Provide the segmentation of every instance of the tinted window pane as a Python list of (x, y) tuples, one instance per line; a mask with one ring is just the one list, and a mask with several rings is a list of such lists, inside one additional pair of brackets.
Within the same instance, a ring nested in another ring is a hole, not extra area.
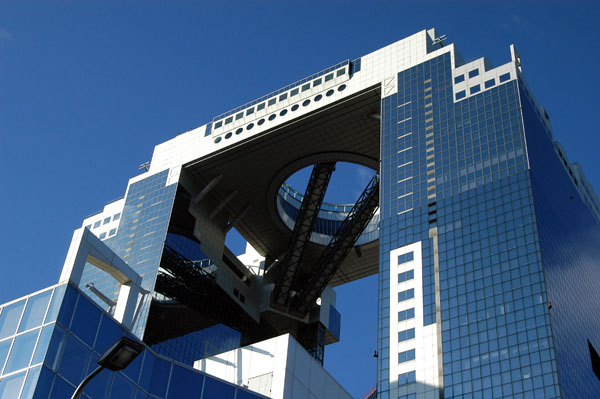
[(38, 366), (29, 370), (21, 396), (21, 399), (32, 399), (40, 373), (42, 367)]
[(143, 363), (144, 353), (142, 353), (136, 357), (133, 362), (128, 365), (122, 372), (133, 381), (137, 383), (139, 379), (142, 363)]
[[(113, 374), (110, 370), (104, 369), (85, 386), (84, 392), (90, 396), (95, 399), (106, 398), (108, 397), (109, 390), (111, 385), (111, 381)], [(90, 374), (98, 367), (97, 363), (99, 356), (92, 354), (88, 369), (86, 375)]]
[(18, 398), (25, 376), (24, 372), (7, 377), (4, 377), (0, 382), (0, 399), (13, 399)]
[(32, 364), (42, 363), (46, 354), (47, 349), (54, 329), (55, 324), (51, 324), (53, 325), (48, 325), (43, 328), (36, 349), (34, 357), (32, 361)]
[(173, 366), (172, 376), (170, 381), (168, 398), (195, 399), (199, 398), (199, 393), (197, 389), (189, 389), (192, 387), (201, 387), (202, 383), (203, 375), (182, 367), (177, 366)]
[(51, 398), (71, 398), (71, 397), (75, 390), (75, 388), (70, 385), (63, 379), (61, 377), (57, 376), (55, 379), (52, 390)]
[(120, 338), (123, 334), (123, 331), (116, 322), (115, 322), (109, 317), (103, 314), (97, 338), (94, 347), (95, 351), (101, 354)]
[(24, 368), (28, 367), (30, 362), (38, 335), (41, 329), (37, 329), (16, 337), (4, 371), (5, 374)]
[(12, 344), (12, 339), (6, 339), (8, 340), (1, 341), (0, 344), (0, 373), (3, 367), (10, 348), (11, 342)]
[(33, 297), (29, 298), (22, 320), (19, 327), (19, 332), (21, 332), (41, 325), (43, 321), (52, 291), (48, 290)]
[(140, 386), (147, 389), (149, 393), (163, 397), (165, 397), (171, 364), (150, 354), (151, 353), (146, 352), (140, 382)]
[(39, 377), (37, 381), (37, 384), (35, 388), (36, 398), (46, 398), (49, 394), (53, 379), (54, 379), (54, 373), (46, 367), (41, 367), (41, 372)]
[(88, 360), (90, 356), (90, 351), (72, 335), (67, 336), (66, 342), (60, 362), (58, 372), (69, 381), (74, 384), (79, 384), (85, 376), (85, 372), (87, 368)]
[(58, 315), (64, 294), (65, 293), (66, 285), (61, 285), (63, 286), (56, 287), (53, 294), (52, 299), (46, 318), (45, 323), (50, 322), (55, 320)]
[(64, 341), (66, 333), (60, 326), (56, 325), (55, 326), (48, 348), (44, 363), (52, 369), (52, 370), (56, 370), (58, 366), (58, 361), (64, 345)]
[(76, 335), (92, 348), (93, 345), (101, 313), (99, 309), (95, 306), (83, 296), (80, 296), (79, 300), (78, 300), (71, 328), (72, 332)]
[(220, 399), (233, 399), (235, 392), (235, 388), (223, 382), (214, 379), (206, 376), (202, 398), (205, 399), (219, 398)]
[(114, 378), (111, 390), (111, 398), (128, 399), (133, 399), (135, 394), (135, 387), (118, 372), (114, 374)]
[(0, 314), (0, 339), (2, 339), (15, 334), (20, 317), (22, 313), (25, 302), (24, 300), (5, 307)]
[(57, 304), (61, 307), (60, 308), (57, 319), (63, 326), (68, 328), (70, 323), (77, 298), (78, 294), (71, 286), (65, 285), (66, 289), (61, 303)]

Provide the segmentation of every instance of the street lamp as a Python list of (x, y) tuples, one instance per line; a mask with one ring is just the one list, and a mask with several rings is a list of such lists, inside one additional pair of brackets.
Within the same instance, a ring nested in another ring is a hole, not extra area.
[(118, 371), (127, 367), (144, 349), (145, 346), (127, 337), (122, 337), (109, 348), (105, 351), (97, 362), (99, 366), (81, 382), (70, 399), (77, 399), (87, 384), (88, 383), (105, 368), (114, 371)]

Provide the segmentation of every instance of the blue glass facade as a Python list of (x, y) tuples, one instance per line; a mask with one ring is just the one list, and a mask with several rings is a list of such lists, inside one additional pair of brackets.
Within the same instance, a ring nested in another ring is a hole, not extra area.
[[(169, 223), (170, 216), (177, 187), (177, 184), (166, 185), (169, 171), (165, 170), (130, 185), (127, 193), (119, 227), (117, 235), (102, 241), (143, 278), (143, 288), (152, 292), (154, 287)], [(86, 267), (80, 286), (83, 290), (85, 285), (90, 282), (105, 295), (114, 300), (118, 297), (119, 285), (113, 278), (95, 267)], [(143, 333), (149, 309), (150, 297), (146, 297), (138, 317), (134, 330), (137, 336)], [(107, 306), (97, 298), (93, 299), (102, 307)]]
[[(102, 353), (123, 335), (133, 336), (79, 290), (68, 285), (60, 285), (17, 301), (0, 308), (0, 329), (3, 335), (0, 339), (0, 399), (20, 399), (42, 398), (61, 399), (70, 398), (78, 384), (97, 367), (96, 362)], [(104, 370), (87, 385), (82, 396), (89, 399), (112, 398), (148, 399), (153, 398), (232, 398), (259, 399), (263, 396), (214, 378), (161, 356), (147, 348), (124, 371), (116, 372)]]
[(562, 398), (591, 398), (600, 396), (600, 381), (593, 372), (588, 345), (588, 340), (596, 349), (600, 347), (600, 331), (598, 327), (598, 315), (600, 311), (597, 292), (600, 285), (600, 272), (598, 268), (600, 233), (600, 227), (587, 206), (580, 198), (573, 180), (569, 175), (568, 165), (564, 165), (554, 151), (554, 143), (535, 110), (527, 93), (522, 89), (521, 95), (531, 169), (531, 179), (541, 247), (541, 252), (550, 310), (554, 348)]
[[(560, 310), (549, 310), (547, 293), (556, 290), (571, 307), (576, 307), (585, 296), (579, 297), (573, 281), (566, 282), (553, 269), (563, 269), (563, 258), (577, 247), (593, 248), (589, 237), (575, 245), (568, 245), (579, 238), (564, 239), (567, 226), (556, 226), (555, 212), (568, 219), (572, 230), (599, 228), (581, 201), (577, 199), (583, 225), (562, 210), (546, 211), (540, 199), (546, 197), (556, 173), (548, 172), (545, 158), (552, 158), (557, 167), (562, 167), (546, 133), (535, 132), (543, 125), (533, 121), (540, 116), (521, 107), (518, 82), (514, 79), (457, 102), (453, 99), (451, 58), (448, 53), (398, 74), (398, 93), (382, 99), (380, 275), (379, 298), (379, 396), (389, 398), (389, 381), (397, 379), (389, 374), (389, 356), (399, 356), (389, 352), (389, 324), (399, 322), (389, 311), (390, 281), (395, 284), (397, 276), (390, 276), (389, 252), (415, 242), (422, 243), (423, 325), (440, 323), (443, 372), (443, 395), (447, 398), (560, 398), (559, 373), (564, 397), (595, 397), (599, 392), (589, 358), (586, 338), (600, 346), (597, 331), (579, 332), (580, 349), (567, 355), (572, 330), (556, 323), (572, 323), (571, 316), (578, 313), (582, 324), (595, 307), (572, 309), (566, 305)], [(439, 262), (439, 287), (435, 284), (432, 235), (437, 237)], [(586, 268), (571, 267), (574, 277), (583, 287)], [(572, 197), (579, 198), (563, 169), (564, 184), (571, 187)], [(528, 136), (543, 136), (548, 142), (544, 147)], [(580, 263), (591, 262), (591, 254), (579, 253)], [(436, 288), (439, 292), (440, 310), (436, 313)], [(588, 280), (587, 301), (593, 303)], [(532, 164), (530, 175), (527, 154), (529, 150)], [(583, 382), (593, 379), (592, 388)], [(570, 377), (585, 368), (576, 379)], [(561, 311), (562, 319), (553, 315)], [(561, 346), (566, 356), (561, 358)]]

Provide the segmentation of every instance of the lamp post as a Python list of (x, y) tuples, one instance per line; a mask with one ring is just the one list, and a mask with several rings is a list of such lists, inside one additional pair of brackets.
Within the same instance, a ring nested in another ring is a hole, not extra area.
[(86, 385), (105, 368), (112, 371), (117, 371), (126, 368), (144, 349), (145, 346), (127, 337), (122, 337), (109, 348), (105, 351), (97, 362), (99, 366), (81, 382), (70, 399), (77, 399), (80, 395)]

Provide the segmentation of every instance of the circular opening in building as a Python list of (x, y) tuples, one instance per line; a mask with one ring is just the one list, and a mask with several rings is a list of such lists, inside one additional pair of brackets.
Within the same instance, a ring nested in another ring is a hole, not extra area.
[(334, 94), (334, 90), (332, 89), (331, 89), (326, 92), (326, 96), (329, 97)]
[(315, 103), (316, 102), (317, 102), (321, 100), (322, 99), (322, 95), (320, 94), (318, 95), (314, 98)]
[(268, 119), (270, 121), (274, 120), (276, 118), (276, 114), (273, 114), (269, 116)]
[(338, 91), (340, 91), (340, 92), (346, 89), (346, 85), (344, 84), (343, 84), (338, 87)]
[(238, 128), (235, 133), (237, 135), (241, 134), (243, 132), (243, 128)]
[(262, 119), (260, 119), (257, 123), (259, 126), (263, 124), (264, 124), (265, 120), (264, 118)]
[[(376, 172), (368, 167), (348, 162), (337, 162), (326, 187), (325, 195), (319, 211), (318, 217), (313, 229), (310, 240), (318, 244), (327, 245), (348, 215), (363, 192), (368, 186)], [(280, 188), (277, 197), (277, 209), (280, 217), (284, 224), (292, 231), (299, 215), (303, 200), (306, 195), (309, 182), (315, 165), (311, 165), (297, 171), (287, 178)], [(379, 215), (377, 211), (359, 238), (356, 245), (366, 244), (378, 238), (378, 227)]]
[(286, 115), (288, 111), (286, 110), (288, 109), (285, 109), (281, 111), (279, 115), (282, 116)]
[(251, 122), (246, 128), (247, 130), (251, 130), (254, 126), (253, 122), (252, 124)]
[(299, 107), (300, 106), (296, 104), (291, 107), (291, 111), (296, 111)]
[(222, 139), (221, 137), (217, 137), (216, 139), (215, 137), (214, 143), (219, 143)]
[(232, 135), (232, 134), (233, 133), (229, 132), (225, 135), (225, 139), (229, 139)]
[(310, 99), (308, 99), (306, 100), (301, 104), (305, 107), (308, 106), (310, 103), (311, 102)]

